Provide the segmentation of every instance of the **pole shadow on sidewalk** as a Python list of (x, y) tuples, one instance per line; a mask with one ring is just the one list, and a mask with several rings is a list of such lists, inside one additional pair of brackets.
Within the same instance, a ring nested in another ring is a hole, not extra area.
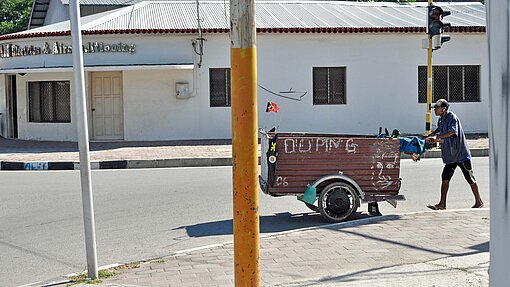
[(476, 251), (458, 253), (450, 252), (446, 252), (420, 246), (397, 241), (396, 240), (386, 239), (381, 237), (377, 237), (366, 234), (356, 232), (333, 228), (328, 228), (328, 229), (337, 231), (342, 233), (347, 234), (358, 236), (362, 238), (386, 243), (403, 247), (422, 251), (436, 254), (441, 255), (454, 257), (471, 255), (483, 252), (489, 252), (489, 240), (487, 242), (469, 247), (468, 248)]
[[(437, 277), (439, 273), (447, 273), (451, 271), (451, 267), (435, 265), (433, 267), (429, 266), (425, 269), (421, 267), (417, 270), (403, 270), (401, 264), (396, 264), (394, 265), (383, 266), (379, 267), (366, 269), (337, 276), (330, 276), (314, 279), (296, 282), (282, 283), (273, 286), (278, 287), (304, 287), (327, 286), (343, 286), (340, 284), (348, 284), (348, 286), (364, 286), (363, 283), (367, 283), (371, 286), (379, 286), (378, 284), (384, 284), (380, 286), (390, 286), (399, 280), (406, 281), (413, 281), (416, 285), (407, 285), (410, 286), (431, 286), (429, 285), (419, 285), (421, 278), (426, 277), (432, 278)], [(431, 285), (434, 286), (444, 286), (442, 285)], [(404, 278), (414, 278), (411, 280)], [(398, 284), (398, 286), (403, 286), (403, 284)], [(483, 269), (480, 265), (478, 268)]]

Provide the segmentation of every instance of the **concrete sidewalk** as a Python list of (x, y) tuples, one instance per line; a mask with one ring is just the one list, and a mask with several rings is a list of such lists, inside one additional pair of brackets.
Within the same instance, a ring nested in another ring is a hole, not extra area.
[[(194, 140), (192, 141), (159, 141), (137, 142), (108, 142), (104, 143), (94, 142), (90, 143), (90, 151), (92, 169), (152, 168), (203, 166), (220, 166), (231, 165), (231, 157), (232, 149), (230, 140)], [(79, 159), (78, 146), (76, 142), (30, 141), (5, 139), (0, 137), (0, 170), (46, 170), (79, 169)], [(473, 156), (488, 156), (489, 140), (485, 137), (467, 139)], [(434, 149), (426, 152), (422, 157), (426, 158), (435, 158), (440, 157), (440, 150)], [(410, 158), (405, 154), (403, 158)]]
[[(387, 286), (393, 287), (424, 286), (447, 287), (488, 286), (489, 244), (489, 209), (467, 209), (465, 210), (435, 211), (375, 217), (349, 222), (272, 234), (261, 238), (261, 249), (260, 258), (262, 286)], [(115, 276), (93, 285), (83, 283), (75, 286), (183, 286), (233, 286), (233, 243), (226, 243), (175, 253), (169, 256), (135, 264), (114, 268)]]

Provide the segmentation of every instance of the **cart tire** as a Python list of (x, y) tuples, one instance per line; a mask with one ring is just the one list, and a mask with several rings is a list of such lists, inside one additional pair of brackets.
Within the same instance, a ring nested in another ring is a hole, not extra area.
[(311, 210), (315, 212), (318, 212), (318, 206), (304, 202), (307, 207)]
[(342, 222), (356, 211), (360, 204), (359, 197), (354, 187), (345, 182), (335, 182), (325, 187), (320, 194), (318, 201), (318, 206), (320, 214), (327, 220), (330, 222)]

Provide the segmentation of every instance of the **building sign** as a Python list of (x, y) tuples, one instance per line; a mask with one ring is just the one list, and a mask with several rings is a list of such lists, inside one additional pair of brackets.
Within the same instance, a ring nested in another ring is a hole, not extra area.
[[(4, 44), (0, 45), (0, 58), (6, 58), (39, 55), (56, 54), (54, 55), (63, 54), (68, 54), (72, 53), (72, 46), (57, 42), (51, 43), (46, 42), (44, 45), (40, 46), (28, 45), (22, 46), (14, 44)], [(83, 44), (83, 53), (123, 53), (134, 54), (136, 51), (136, 45), (119, 42), (120, 43), (107, 44), (100, 42), (87, 42)]]

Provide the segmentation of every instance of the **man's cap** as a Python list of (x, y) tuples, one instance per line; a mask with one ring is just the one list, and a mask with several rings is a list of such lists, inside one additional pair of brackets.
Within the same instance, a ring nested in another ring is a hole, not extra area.
[(443, 107), (448, 108), (449, 106), (449, 104), (447, 100), (443, 99), (439, 99), (433, 106), (433, 108)]

